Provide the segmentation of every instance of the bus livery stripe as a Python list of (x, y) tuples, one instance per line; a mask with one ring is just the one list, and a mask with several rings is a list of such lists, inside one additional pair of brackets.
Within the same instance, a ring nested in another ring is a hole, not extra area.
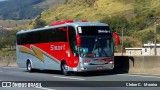
[(19, 46), (19, 52), (26, 53), (32, 55), (36, 57), (44, 63), (44, 59), (43, 55), (45, 55), (57, 63), (60, 63), (58, 60), (45, 52), (37, 47), (33, 45), (30, 45), (30, 49), (24, 46)]

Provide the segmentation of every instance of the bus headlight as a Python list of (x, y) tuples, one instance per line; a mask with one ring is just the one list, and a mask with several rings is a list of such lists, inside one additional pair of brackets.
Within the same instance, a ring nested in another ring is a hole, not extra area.
[(113, 64), (114, 64), (114, 61), (111, 61), (108, 63)]

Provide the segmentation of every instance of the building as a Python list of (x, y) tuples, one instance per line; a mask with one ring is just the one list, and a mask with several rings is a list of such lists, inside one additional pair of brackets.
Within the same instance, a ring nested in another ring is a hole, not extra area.
[(126, 52), (126, 55), (129, 56), (142, 56), (142, 48), (125, 48)]
[[(142, 47), (142, 54), (145, 56), (151, 56), (155, 55), (155, 53), (154, 48), (155, 44), (151, 43), (147, 43), (149, 44), (144, 44)], [(156, 49), (157, 55), (160, 56), (160, 44), (156, 44)]]
[[(125, 48), (126, 52), (126, 55), (129, 56), (154, 56), (155, 54), (154, 48), (155, 44), (151, 43), (147, 43), (149, 44), (145, 44), (141, 47), (143, 48)], [(160, 44), (156, 44), (156, 48), (157, 56), (160, 56)]]

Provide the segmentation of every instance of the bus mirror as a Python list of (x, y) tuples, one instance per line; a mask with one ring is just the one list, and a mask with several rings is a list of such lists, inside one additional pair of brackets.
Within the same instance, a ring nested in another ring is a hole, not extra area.
[(115, 33), (113, 33), (113, 37), (114, 37), (116, 41), (116, 45), (120, 45), (120, 40), (119, 36)]
[(76, 35), (77, 45), (79, 48), (81, 45), (81, 39), (79, 35)]

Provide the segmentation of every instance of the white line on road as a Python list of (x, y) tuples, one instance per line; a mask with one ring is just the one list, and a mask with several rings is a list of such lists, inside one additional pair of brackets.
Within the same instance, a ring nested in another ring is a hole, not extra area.
[(159, 76), (148, 76), (140, 75), (136, 75), (124, 74), (118, 74), (116, 75), (120, 75), (133, 76), (143, 77), (154, 78), (160, 78)]
[(57, 90), (55, 89), (45, 88), (41, 87), (36, 87), (34, 88), (45, 90)]
[(21, 69), (27, 69), (25, 68), (18, 68)]
[(6, 67), (1, 67), (4, 68), (18, 68), (16, 67), (12, 67), (4, 66)]
[(25, 69), (27, 68), (23, 68), (13, 67), (1, 67), (4, 68), (8, 68), (19, 69)]
[(53, 76), (53, 77), (60, 78), (70, 79), (79, 80), (86, 80), (81, 78), (77, 78), (65, 77), (57, 76)]

